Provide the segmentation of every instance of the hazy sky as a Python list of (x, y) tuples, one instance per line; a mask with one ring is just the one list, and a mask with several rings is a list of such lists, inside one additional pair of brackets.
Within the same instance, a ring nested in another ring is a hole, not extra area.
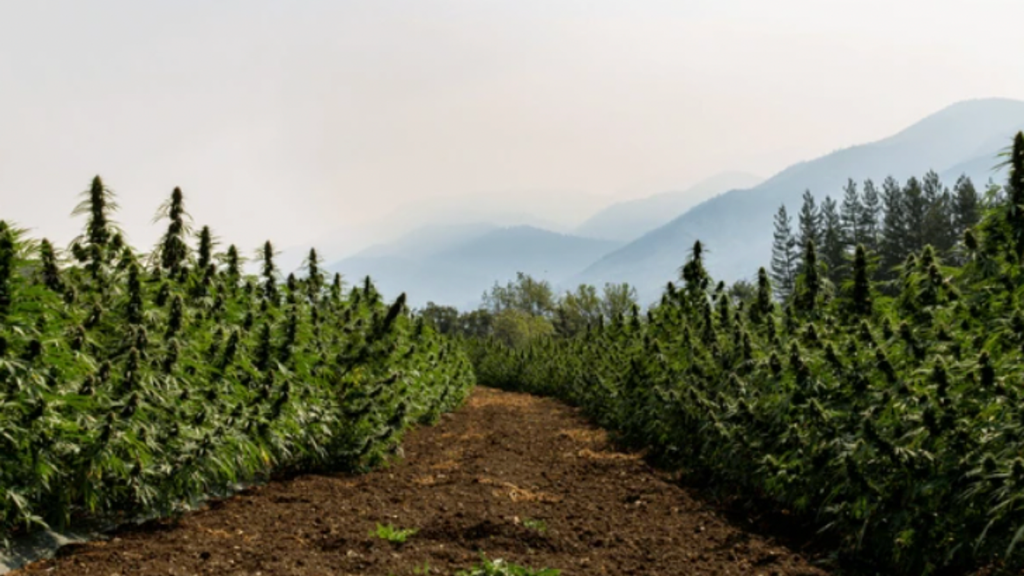
[(416, 202), (444, 196), (472, 195), (485, 205), (509, 206), (566, 221), (583, 218), (606, 198), (630, 198), (684, 186), (724, 170), (746, 170), (766, 177), (793, 162), (885, 136), (957, 100), (993, 96), (1024, 98), (1024, 3), (1020, 0), (357, 0), (268, 1), (6, 0), (0, 3), (0, 215), (65, 243), (81, 226), (69, 218), (76, 196), (98, 172), (121, 197), (120, 219), (134, 241), (148, 245), (159, 232), (150, 223), (153, 212), (174, 186), (183, 187), (195, 220), (251, 250), (268, 236), (287, 246), (358, 227)]

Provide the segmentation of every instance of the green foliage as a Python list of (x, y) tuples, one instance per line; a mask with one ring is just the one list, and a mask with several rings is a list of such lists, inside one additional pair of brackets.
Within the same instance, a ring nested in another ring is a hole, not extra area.
[(575, 292), (566, 292), (556, 308), (555, 315), (555, 328), (558, 333), (564, 335), (571, 335), (585, 331), (587, 327), (596, 323), (603, 317), (601, 301), (594, 286), (586, 285), (580, 285)]
[(381, 302), (369, 281), (363, 291), (344, 295), (339, 284), (328, 287), (312, 253), (305, 277), (279, 286), (270, 243), (264, 245), (262, 278), (244, 275), (239, 251), (232, 246), (222, 255), (209, 228), (190, 234), (182, 195), (177, 189), (159, 215), (168, 219), (168, 234), (148, 258), (124, 244), (112, 220), (114, 196), (97, 177), (77, 211), (87, 215), (86, 232), (73, 243), (70, 262), (48, 242), (33, 243), (19, 229), (0, 223), (0, 539), (42, 522), (60, 526), (83, 514), (128, 518), (146, 514), (171, 514), (205, 496), (285, 470), (360, 469), (381, 462), (411, 423), (432, 419), (461, 403), (474, 382), (472, 368), (460, 347), (428, 326), (417, 328), (401, 297), (392, 303)]
[[(819, 209), (809, 191), (805, 192), (799, 218), (798, 241), (795, 245), (802, 255), (796, 254), (788, 225), (781, 221), (783, 210), (777, 217), (771, 276), (776, 286), (776, 296), (785, 301), (798, 296), (795, 286), (796, 276), (807, 271), (806, 252), (807, 243), (812, 240), (817, 248), (816, 257), (823, 266), (821, 273), (824, 291), (847, 284), (856, 272), (850, 264), (856, 257), (857, 246), (863, 246), (869, 261), (880, 260), (879, 280), (895, 281), (897, 269), (909, 254), (919, 252), (928, 244), (941, 256), (956, 264), (964, 264), (965, 252), (960, 244), (966, 231), (976, 226), (985, 205), (969, 178), (961, 176), (952, 192), (943, 186), (937, 173), (930, 171), (922, 179), (910, 178), (902, 188), (894, 178), (886, 178), (881, 195), (871, 180), (865, 180), (862, 193), (853, 180), (847, 180), (841, 205), (827, 196)], [(1004, 220), (994, 219), (1001, 236), (1012, 237), (1011, 209)], [(889, 285), (879, 285), (878, 290), (892, 294), (895, 290)]]
[(821, 209), (822, 225), (822, 239), (820, 259), (825, 266), (827, 278), (834, 283), (840, 278), (843, 273), (844, 256), (847, 238), (853, 236), (856, 232), (844, 228), (837, 204), (831, 197), (826, 197)]
[(419, 529), (400, 529), (395, 527), (391, 524), (385, 525), (378, 523), (375, 529), (370, 531), (370, 535), (385, 540), (394, 544), (404, 544), (409, 538), (417, 533)]
[(545, 521), (538, 519), (524, 518), (522, 522), (524, 527), (528, 529), (536, 531), (540, 533), (545, 533), (547, 530), (547, 525)]
[(494, 317), (492, 313), (484, 309), (479, 309), (459, 315), (456, 329), (456, 333), (468, 337), (484, 337), (490, 334)]
[(456, 308), (449, 306), (444, 306), (438, 305), (432, 302), (428, 302), (425, 308), (419, 312), (419, 315), (432, 325), (434, 329), (443, 334), (448, 335), (457, 333), (459, 326), (459, 313)]
[(158, 212), (158, 218), (166, 218), (168, 222), (168, 228), (155, 252), (159, 257), (160, 267), (172, 277), (178, 277), (190, 254), (190, 250), (186, 240), (192, 231), (189, 223), (190, 217), (184, 208), (184, 197), (180, 188), (175, 188), (167, 202), (161, 206)]
[(532, 315), (516, 309), (508, 309), (497, 313), (494, 317), (491, 332), (492, 336), (499, 341), (511, 347), (522, 347), (537, 339), (553, 335), (555, 330), (551, 322), (545, 318)]
[(504, 287), (496, 283), (491, 290), (483, 295), (484, 308), (495, 314), (508, 310), (514, 310), (534, 316), (549, 316), (554, 312), (556, 300), (553, 290), (549, 282), (535, 279), (525, 273), (519, 272), (515, 281), (509, 281)]
[(467, 571), (459, 571), (456, 576), (559, 576), (562, 572), (559, 570), (546, 568), (537, 570), (525, 567), (499, 559), (490, 560), (483, 556), (481, 565), (475, 566)]
[(580, 285), (575, 292), (568, 292), (557, 302), (553, 320), (556, 331), (563, 335), (577, 334), (600, 322), (610, 321), (631, 312), (637, 301), (637, 291), (627, 283), (614, 284), (606, 283), (600, 296), (595, 287), (588, 285)]
[[(755, 499), (804, 516), (837, 539), (840, 560), (869, 562), (885, 574), (961, 573), (982, 565), (1024, 568), (1024, 564), (1024, 401), (1024, 276), (1014, 236), (1010, 194), (990, 197), (982, 219), (960, 247), (962, 266), (948, 266), (930, 245), (905, 258), (888, 286), (872, 281), (873, 260), (862, 246), (855, 250), (843, 288), (828, 293), (805, 269), (796, 301), (782, 308), (773, 304), (767, 274), (760, 273), (757, 296), (746, 313), (738, 314), (724, 288), (713, 290), (701, 267), (699, 244), (686, 267), (682, 290), (673, 285), (645, 319), (612, 323), (573, 337), (539, 339), (517, 348), (489, 339), (468, 343), (481, 384), (558, 396), (580, 407), (627, 445), (648, 448), (654, 461), (679, 466), (723, 492)], [(925, 194), (919, 182), (898, 190), (887, 182), (889, 200)], [(909, 218), (927, 218), (927, 211), (903, 199)]]

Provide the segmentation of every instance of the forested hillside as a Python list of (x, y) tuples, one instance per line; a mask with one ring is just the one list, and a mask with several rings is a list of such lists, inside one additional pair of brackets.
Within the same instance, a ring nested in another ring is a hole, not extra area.
[(983, 192), (990, 178), (1005, 182), (1005, 173), (992, 170), (997, 163), (994, 158), (1016, 132), (1024, 128), (1024, 102), (1004, 99), (987, 99), (962, 102), (937, 112), (891, 137), (872, 143), (841, 149), (822, 157), (793, 165), (753, 188), (728, 192), (696, 206), (664, 226), (651, 232), (597, 261), (573, 279), (575, 283), (595, 284), (628, 282), (636, 287), (644, 305), (655, 301), (661, 288), (679, 265), (678, 250), (700, 238), (707, 248), (706, 265), (715, 276), (729, 283), (739, 280), (755, 281), (754, 271), (771, 258), (772, 214), (782, 205), (796, 210), (805, 191), (810, 191), (820, 206), (828, 195), (839, 201), (850, 177), (859, 183), (869, 179), (880, 187), (889, 176), (902, 183), (931, 171), (938, 173), (944, 186), (953, 186), (960, 175), (966, 175)]
[[(800, 232), (786, 231), (787, 216), (782, 213), (777, 240), (791, 267), (772, 266), (778, 282), (762, 267), (751, 290), (736, 290), (714, 282), (705, 267), (703, 245), (696, 241), (677, 282), (668, 285), (657, 307), (591, 323), (584, 332), (562, 337), (536, 337), (517, 343), (482, 337), (468, 341), (480, 383), (557, 396), (579, 406), (628, 445), (647, 448), (654, 461), (682, 468), (691, 479), (705, 481), (719, 493), (796, 518), (830, 542), (843, 568), (898, 574), (963, 573), (976, 568), (1018, 570), (1024, 565), (1024, 350), (1024, 133), (1018, 133), (1005, 159), (1010, 173), (1004, 192), (977, 197), (965, 180), (947, 195), (932, 176), (882, 184), (880, 219), (871, 224), (873, 188), (865, 184), (863, 196), (850, 185), (844, 206), (805, 204)], [(794, 237), (806, 242), (793, 257)], [(896, 267), (889, 266), (900, 253), (906, 255)]]
[(871, 258), (870, 266), (877, 269), (878, 280), (891, 281), (896, 277), (898, 268), (909, 254), (920, 252), (926, 246), (930, 246), (949, 263), (962, 264), (965, 260), (962, 234), (977, 224), (982, 212), (1006, 201), (1002, 186), (994, 186), (980, 194), (968, 177), (960, 176), (952, 190), (944, 186), (937, 173), (930, 171), (921, 178), (911, 177), (903, 184), (890, 177), (879, 186), (867, 179), (860, 188), (851, 178), (844, 188), (842, 199), (838, 202), (828, 195), (819, 207), (813, 195), (805, 191), (794, 230), (793, 220), (785, 204), (776, 212), (773, 248), (770, 272), (776, 294), (787, 299), (794, 291), (798, 274), (806, 265), (803, 247), (812, 242), (817, 246), (824, 276), (835, 286), (852, 278), (852, 257), (856, 246), (863, 246)]

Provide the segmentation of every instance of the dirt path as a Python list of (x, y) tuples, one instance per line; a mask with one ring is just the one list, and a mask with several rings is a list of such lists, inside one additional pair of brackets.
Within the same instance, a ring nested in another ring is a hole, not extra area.
[[(413, 575), (429, 564), (429, 574), (450, 575), (479, 561), (479, 552), (529, 566), (559, 568), (566, 575), (641, 575), (726, 574), (801, 575), (824, 574), (799, 555), (762, 537), (744, 532), (634, 456), (613, 451), (602, 432), (589, 425), (570, 408), (551, 400), (478, 388), (464, 408), (433, 427), (417, 430), (405, 440), (405, 458), (390, 468), (357, 477), (308, 475), (258, 488), (189, 515), (177, 524), (158, 523), (100, 542), (63, 549), (59, 560), (39, 562), (13, 574), (53, 574), (70, 576), (235, 574), (240, 575)], [(419, 530), (403, 545), (396, 545), (368, 534), (379, 523)]]

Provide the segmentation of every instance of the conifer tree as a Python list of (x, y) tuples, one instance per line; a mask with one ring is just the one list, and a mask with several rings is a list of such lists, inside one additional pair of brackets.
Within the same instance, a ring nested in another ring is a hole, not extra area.
[(952, 248), (956, 241), (952, 221), (952, 200), (948, 189), (944, 188), (937, 173), (930, 170), (925, 176), (922, 182), (922, 192), (926, 205), (925, 215), (922, 238), (926, 245), (931, 245), (941, 254), (945, 254)]
[(844, 251), (852, 251), (855, 246), (863, 242), (861, 223), (863, 209), (856, 183), (853, 179), (849, 179), (844, 189), (844, 197), (841, 204), (840, 213)]
[(802, 248), (806, 246), (808, 242), (813, 242), (817, 245), (821, 243), (822, 232), (821, 225), (821, 215), (816, 205), (814, 197), (809, 190), (805, 190), (802, 199), (802, 206), (798, 216), (798, 228), (797, 245)]
[(895, 278), (895, 268), (901, 264), (906, 253), (907, 233), (907, 222), (904, 195), (903, 190), (897, 181), (891, 176), (884, 181), (882, 198), (884, 209), (884, 215), (881, 228), (879, 247), (882, 268), (880, 276), (887, 281)]
[(878, 252), (880, 232), (880, 222), (882, 209), (880, 196), (873, 180), (867, 179), (864, 184), (863, 199), (861, 205), (861, 212), (859, 218), (859, 224), (865, 249), (871, 253)]
[(972, 181), (965, 175), (961, 175), (954, 186), (953, 219), (954, 233), (959, 237), (969, 228), (974, 227), (980, 219), (980, 199)]
[(827, 268), (827, 277), (834, 283), (839, 283), (844, 265), (844, 255), (845, 251), (843, 231), (841, 217), (838, 211), (836, 202), (830, 197), (826, 197), (822, 205), (822, 218), (823, 224), (822, 247), (820, 254), (820, 260)]
[(925, 230), (928, 208), (928, 203), (925, 197), (919, 180), (915, 177), (911, 177), (903, 188), (905, 221), (906, 242), (902, 249), (903, 254), (920, 252), (927, 243), (925, 236)]
[(783, 204), (775, 216), (775, 226), (771, 267), (771, 278), (775, 288), (775, 292), (780, 299), (785, 300), (793, 293), (797, 263), (796, 246), (791, 227), (791, 220)]

